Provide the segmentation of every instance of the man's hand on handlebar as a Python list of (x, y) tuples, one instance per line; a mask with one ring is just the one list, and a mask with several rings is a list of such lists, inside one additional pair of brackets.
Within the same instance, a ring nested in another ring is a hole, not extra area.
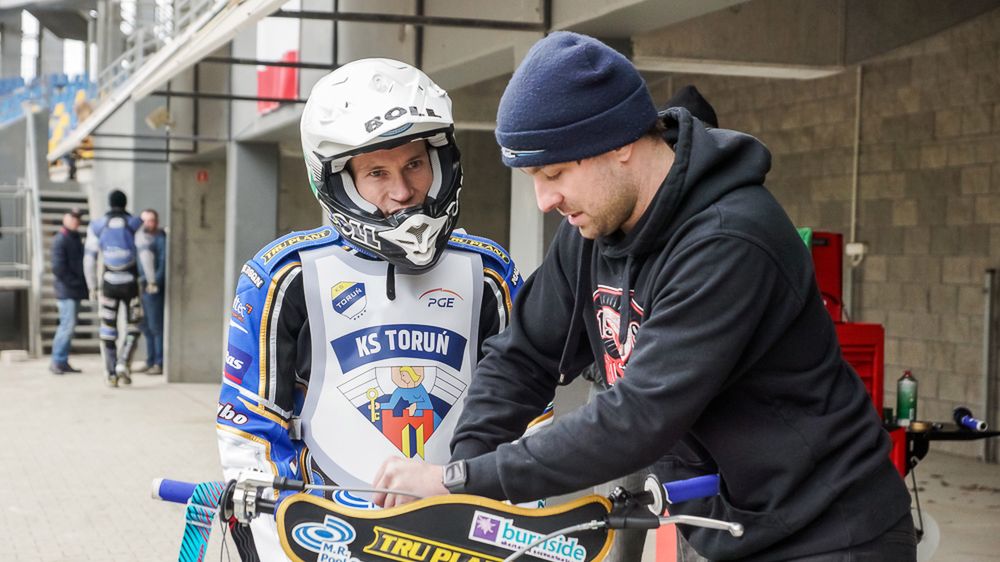
[[(443, 467), (418, 460), (392, 457), (387, 459), (382, 465), (377, 473), (373, 483), (373, 488), (386, 489), (394, 489), (414, 493), (424, 497), (448, 494), (448, 490), (442, 484)], [(414, 497), (389, 493), (376, 493), (373, 500), (375, 504), (387, 508), (405, 504), (414, 501)]]

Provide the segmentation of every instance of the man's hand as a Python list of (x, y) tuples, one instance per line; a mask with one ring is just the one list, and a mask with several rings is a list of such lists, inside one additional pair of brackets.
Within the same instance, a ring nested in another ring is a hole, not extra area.
[[(445, 494), (449, 493), (442, 483), (443, 467), (412, 459), (404, 459), (393, 457), (386, 460), (377, 473), (373, 483), (374, 488), (392, 489), (417, 494), (424, 497)], [(376, 493), (373, 502), (382, 507), (387, 508), (405, 504), (416, 500), (418, 498), (389, 493)]]
[(147, 283), (146, 288), (147, 295), (148, 294), (157, 294), (159, 291), (158, 285), (155, 283)]
[(98, 291), (95, 289), (90, 289), (89, 292), (89, 299), (96, 302), (98, 299)]

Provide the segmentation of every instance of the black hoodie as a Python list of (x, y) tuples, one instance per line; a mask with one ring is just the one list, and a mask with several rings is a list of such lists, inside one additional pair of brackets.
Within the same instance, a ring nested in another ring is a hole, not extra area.
[[(743, 523), (747, 531), (741, 539), (716, 530), (682, 529), (699, 553), (717, 560), (744, 558), (768, 560), (826, 552), (872, 540), (909, 513), (909, 493), (888, 458), (891, 443), (859, 378), (842, 357), (832, 322), (822, 303), (808, 251), (782, 208), (762, 185), (770, 164), (770, 152), (755, 138), (732, 131), (706, 128), (684, 109), (673, 108), (664, 115), (676, 159), (652, 203), (631, 232), (589, 242), (564, 221), (541, 267), (526, 283), (515, 302), (510, 329), (484, 343), (488, 353), (479, 365), (452, 443), (454, 459), (468, 459), (467, 492), (519, 502), (583, 489), (644, 468), (669, 453), (656, 469), (668, 479), (708, 473), (721, 474), (721, 495), (671, 507), (671, 512), (702, 515)], [(596, 359), (611, 387), (541, 432), (516, 440), (532, 417), (553, 398), (556, 385), (566, 384)]]

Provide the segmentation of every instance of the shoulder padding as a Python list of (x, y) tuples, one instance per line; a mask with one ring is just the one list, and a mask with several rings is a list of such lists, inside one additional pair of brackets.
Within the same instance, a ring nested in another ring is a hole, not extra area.
[(99, 237), (104, 228), (107, 226), (107, 216), (100, 216), (92, 221), (89, 226), (89, 230), (93, 232), (95, 236)]
[(484, 266), (495, 270), (505, 278), (510, 277), (516, 269), (512, 259), (506, 250), (497, 243), (487, 238), (455, 232), (451, 236), (448, 243), (448, 247), (457, 250), (474, 252), (483, 256)]
[(282, 261), (283, 263), (285, 257), (303, 250), (340, 243), (340, 236), (332, 227), (324, 226), (310, 230), (293, 232), (281, 237), (267, 245), (257, 253), (251, 261), (268, 277)]

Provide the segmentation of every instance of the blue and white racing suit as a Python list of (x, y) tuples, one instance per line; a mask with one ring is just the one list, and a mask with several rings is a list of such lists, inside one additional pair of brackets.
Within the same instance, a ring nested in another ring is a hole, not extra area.
[[(107, 373), (111, 376), (116, 375), (116, 366), (121, 365), (128, 372), (135, 347), (135, 343), (141, 332), (139, 326), (142, 319), (139, 282), (140, 270), (148, 278), (155, 270), (152, 249), (154, 238), (142, 228), (142, 220), (120, 209), (114, 209), (90, 223), (85, 246), (84, 271), (89, 291), (100, 290), (100, 336)], [(126, 337), (120, 355), (117, 351), (118, 319), (120, 309), (125, 309), (127, 325)], [(102, 268), (98, 277), (98, 256), (100, 256)]]
[[(482, 357), (481, 342), (506, 328), (512, 300), (524, 281), (506, 251), (490, 240), (455, 232), (437, 265), (418, 275), (399, 275), (386, 262), (364, 256), (346, 244), (333, 228), (325, 227), (292, 233), (269, 244), (243, 266), (232, 307), (217, 421), (221, 459), (227, 480), (243, 469), (253, 469), (314, 483), (371, 486), (371, 476), (388, 455), (422, 459), (442, 464), (450, 457), (449, 445), (473, 367)], [(244, 560), (284, 560), (272, 516), (254, 519), (251, 533), (234, 525), (234, 537)], [(350, 506), (368, 506), (367, 500), (351, 494), (333, 494), (330, 498)]]

